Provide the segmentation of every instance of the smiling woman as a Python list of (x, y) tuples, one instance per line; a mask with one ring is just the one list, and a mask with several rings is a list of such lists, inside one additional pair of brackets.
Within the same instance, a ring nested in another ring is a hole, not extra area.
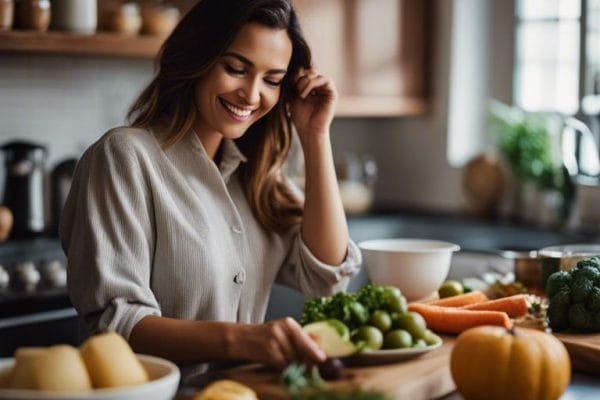
[(228, 50), (218, 61), (216, 66), (210, 70), (205, 79), (200, 80), (196, 87), (196, 103), (199, 111), (198, 120), (195, 126), (196, 131), (202, 141), (212, 145), (206, 149), (209, 155), (214, 155), (222, 137), (236, 139), (242, 136), (251, 124), (261, 118), (276, 105), (280, 95), (280, 85), (291, 57), (292, 49), (291, 41), (285, 30), (276, 30), (257, 23), (249, 23), (243, 27), (230, 46)]
[[(283, 367), (294, 360), (323, 361), (325, 354), (291, 317), (263, 323), (271, 286), (277, 281), (312, 296), (324, 296), (344, 288), (362, 260), (356, 246), (350, 239), (335, 178), (329, 134), (337, 93), (332, 80), (316, 71), (290, 0), (201, 0), (189, 11), (164, 44), (159, 57), (157, 74), (129, 111), (131, 126), (112, 129), (90, 147), (80, 160), (62, 216), (60, 234), (67, 257), (70, 296), (88, 333), (114, 329), (128, 339), (135, 352), (162, 356), (185, 366), (184, 379), (205, 370), (207, 362), (242, 359)], [(281, 171), (292, 141), (292, 124), (296, 128), (306, 162), (306, 191), (301, 197)]]

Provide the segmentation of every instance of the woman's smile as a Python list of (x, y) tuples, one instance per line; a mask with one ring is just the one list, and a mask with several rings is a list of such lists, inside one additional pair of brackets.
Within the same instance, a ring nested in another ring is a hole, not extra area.
[(244, 108), (239, 107), (219, 96), (219, 101), (231, 117), (233, 120), (240, 122), (246, 122), (257, 108), (252, 109)]

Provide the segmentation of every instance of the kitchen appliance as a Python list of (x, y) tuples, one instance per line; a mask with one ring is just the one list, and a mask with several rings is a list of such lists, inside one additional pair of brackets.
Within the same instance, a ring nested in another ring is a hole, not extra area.
[(45, 210), (44, 185), (45, 165), (47, 154), (46, 148), (35, 143), (16, 141), (4, 144), (1, 148), (5, 158), (5, 173), (6, 173), (3, 204), (13, 212), (14, 221), (10, 238), (21, 238), (41, 236), (45, 231)]

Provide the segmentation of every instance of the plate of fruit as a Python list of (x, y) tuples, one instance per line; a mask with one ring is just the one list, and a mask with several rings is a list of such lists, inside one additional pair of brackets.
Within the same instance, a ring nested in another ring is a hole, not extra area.
[(382, 286), (374, 284), (369, 284), (354, 292), (339, 292), (331, 296), (314, 298), (307, 301), (304, 306), (302, 317), (303, 328), (319, 345), (329, 357), (342, 358), (345, 364), (354, 365), (364, 365), (397, 362), (418, 356), (441, 347), (442, 339), (428, 328), (424, 318), (417, 312), (409, 311), (407, 301), (398, 288), (391, 286)]

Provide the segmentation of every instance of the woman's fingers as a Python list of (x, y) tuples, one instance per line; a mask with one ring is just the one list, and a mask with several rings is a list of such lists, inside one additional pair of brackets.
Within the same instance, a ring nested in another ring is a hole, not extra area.
[(262, 355), (268, 360), (268, 363), (277, 368), (283, 368), (293, 362), (298, 360), (307, 361), (314, 363), (318, 363), (326, 360), (326, 355), (294, 319), (288, 317), (266, 323), (268, 339), (264, 350), (266, 354)]
[(285, 363), (283, 366), (285, 366), (297, 359), (296, 351), (292, 342), (289, 337), (289, 330), (287, 318), (278, 322), (274, 327), (274, 335), (279, 347), (281, 355)]
[(302, 359), (315, 363), (319, 363), (325, 361), (326, 355), (323, 351), (317, 344), (302, 328), (296, 321), (290, 318), (286, 318), (289, 331), (290, 338), (294, 344), (297, 355)]
[(312, 70), (302, 71), (296, 82), (296, 86), (297, 92), (302, 99), (306, 98), (314, 89), (318, 88), (322, 88), (327, 91), (331, 91), (330, 78), (327, 77), (321, 74), (315, 69), (310, 69)]

